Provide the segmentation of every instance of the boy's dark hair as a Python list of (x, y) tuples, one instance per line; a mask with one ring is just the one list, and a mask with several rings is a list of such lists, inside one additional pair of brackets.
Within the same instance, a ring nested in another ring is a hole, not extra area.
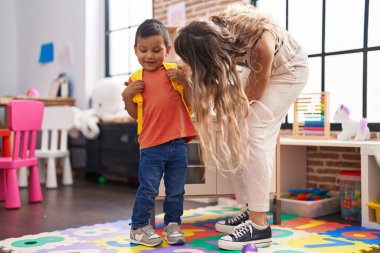
[(162, 35), (163, 37), (165, 46), (169, 46), (169, 37), (168, 32), (165, 26), (159, 21), (155, 19), (146, 19), (145, 21), (138, 26), (135, 37), (135, 44), (136, 46), (138, 37), (144, 38), (155, 35)]

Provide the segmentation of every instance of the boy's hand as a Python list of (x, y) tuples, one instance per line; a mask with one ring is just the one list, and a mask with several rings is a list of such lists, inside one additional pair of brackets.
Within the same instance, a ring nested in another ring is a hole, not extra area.
[(181, 84), (188, 84), (188, 79), (187, 74), (183, 71), (179, 69), (168, 69), (167, 72), (168, 76), (170, 80), (175, 81)]
[(139, 80), (138, 81), (130, 83), (124, 90), (122, 93), (123, 100), (130, 99), (132, 99), (134, 95), (139, 94), (137, 93), (142, 93), (144, 90), (144, 85), (143, 81)]
[(129, 84), (127, 83), (129, 82), (125, 82), (126, 87), (127, 86), (121, 94), (124, 104), (125, 108), (131, 117), (137, 119), (137, 105), (133, 102), (133, 98), (136, 94), (141, 93), (144, 91), (144, 84), (140, 79), (139, 81), (133, 82)]

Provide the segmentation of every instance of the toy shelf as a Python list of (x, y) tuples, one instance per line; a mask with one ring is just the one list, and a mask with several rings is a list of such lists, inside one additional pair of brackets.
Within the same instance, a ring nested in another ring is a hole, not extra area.
[[(306, 188), (307, 181), (306, 178), (306, 172), (307, 162), (306, 158), (307, 154), (306, 150), (307, 146), (340, 147), (355, 147), (360, 148), (361, 162), (361, 194), (362, 226), (367, 228), (380, 229), (380, 224), (376, 222), (377, 219), (375, 210), (368, 207), (367, 203), (378, 201), (380, 200), (380, 186), (379, 182), (380, 176), (380, 166), (376, 163), (375, 152), (380, 149), (380, 140), (360, 141), (339, 141), (335, 139), (328, 139), (324, 140), (320, 139), (297, 139), (290, 137), (280, 137), (281, 157), (280, 173), (278, 176), (281, 180), (280, 194), (286, 193), (287, 189), (296, 188)], [(282, 175), (297, 175), (297, 177), (293, 177), (281, 176)]]

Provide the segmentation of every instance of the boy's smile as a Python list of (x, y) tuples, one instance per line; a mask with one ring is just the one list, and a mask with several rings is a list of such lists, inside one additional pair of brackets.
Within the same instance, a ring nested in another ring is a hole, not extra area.
[(161, 67), (166, 55), (170, 53), (171, 46), (165, 46), (164, 40), (162, 35), (152, 35), (154, 36), (142, 37), (138, 37), (137, 42), (134, 48), (135, 49), (135, 53), (141, 66), (147, 71), (154, 71)]

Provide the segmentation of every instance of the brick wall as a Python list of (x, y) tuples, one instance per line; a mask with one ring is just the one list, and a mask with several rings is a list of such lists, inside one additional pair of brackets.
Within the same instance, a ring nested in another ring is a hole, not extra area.
[[(347, 170), (360, 170), (361, 166), (360, 148), (329, 147), (307, 147), (307, 186), (311, 188), (316, 188), (316, 187), (333, 191), (339, 191), (339, 184), (336, 178), (340, 171)], [(380, 132), (371, 132), (371, 140), (380, 140)], [(333, 132), (333, 135), (338, 134)]]
[(153, 5), (153, 16), (165, 24), (167, 24), (167, 8), (169, 5), (176, 4), (181, 2), (185, 2), (186, 14), (186, 23), (189, 23), (194, 20), (207, 20), (208, 16), (215, 12), (219, 11), (226, 7), (226, 6), (237, 2), (241, 2), (241, 0), (169, 0), (165, 1), (159, 0), (154, 0)]
[(327, 189), (333, 191), (339, 191), (339, 184), (337, 180), (337, 176), (340, 171), (347, 170), (360, 170), (361, 165), (360, 158), (360, 148), (336, 147), (314, 147), (309, 146), (311, 147), (307, 147), (307, 184), (308, 188), (316, 188)]

